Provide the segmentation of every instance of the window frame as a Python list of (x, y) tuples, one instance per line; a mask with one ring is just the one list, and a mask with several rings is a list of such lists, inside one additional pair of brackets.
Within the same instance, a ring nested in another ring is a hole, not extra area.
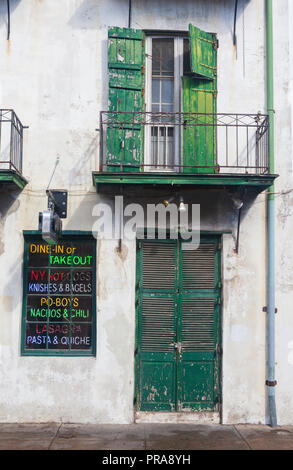
[[(152, 112), (152, 39), (169, 38), (174, 39), (174, 113), (182, 113), (182, 87), (183, 65), (184, 39), (188, 39), (188, 33), (184, 32), (181, 33), (168, 31), (169, 32), (154, 32), (146, 33), (145, 49), (146, 61), (145, 72), (146, 70), (145, 97), (146, 112)], [(174, 125), (174, 167), (170, 169), (165, 169), (146, 167), (146, 171), (156, 172), (179, 172), (180, 170), (182, 151), (182, 147), (181, 130), (179, 125)], [(151, 126), (146, 125), (145, 131), (144, 148), (144, 165), (151, 165)]]
[(63, 357), (96, 357), (97, 320), (96, 315), (96, 267), (96, 253), (97, 245), (96, 240), (93, 236), (92, 232), (86, 231), (62, 231), (62, 240), (72, 242), (93, 241), (93, 246), (92, 283), (92, 291), (91, 295), (92, 299), (92, 321), (91, 319), (92, 344), (90, 350), (72, 350), (36, 349), (29, 349), (25, 348), (26, 342), (26, 326), (27, 304), (27, 273), (30, 268), (28, 265), (28, 244), (34, 241), (38, 242), (42, 240), (41, 231), (23, 231), (24, 244), (23, 259), (23, 283), (22, 306), (21, 329), (21, 356)]

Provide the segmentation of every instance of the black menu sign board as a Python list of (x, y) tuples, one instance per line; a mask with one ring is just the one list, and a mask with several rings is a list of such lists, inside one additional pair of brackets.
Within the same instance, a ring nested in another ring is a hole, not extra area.
[(22, 350), (23, 354), (70, 355), (94, 355), (95, 351), (95, 250), (96, 246), (94, 237), (78, 235), (80, 236), (65, 236), (55, 245), (49, 245), (40, 238), (25, 236), (24, 272), (23, 333)]

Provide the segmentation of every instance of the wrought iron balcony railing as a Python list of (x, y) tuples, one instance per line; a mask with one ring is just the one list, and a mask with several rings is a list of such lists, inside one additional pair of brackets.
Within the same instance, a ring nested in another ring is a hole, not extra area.
[(23, 148), (23, 131), (24, 127), (14, 111), (10, 109), (0, 109), (0, 170), (10, 170), (14, 171), (20, 175), (22, 174)]
[(269, 116), (260, 114), (210, 114), (186, 113), (109, 112), (101, 112), (100, 130), (101, 144), (100, 153), (99, 172), (148, 172), (155, 171), (160, 172), (167, 171), (183, 173), (228, 173), (266, 175), (270, 174), (269, 161)]

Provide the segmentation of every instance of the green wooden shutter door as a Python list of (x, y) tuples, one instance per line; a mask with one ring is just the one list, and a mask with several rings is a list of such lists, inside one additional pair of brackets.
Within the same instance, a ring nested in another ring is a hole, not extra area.
[(138, 388), (139, 392), (138, 405), (140, 409), (145, 411), (150, 410), (155, 411), (163, 410), (175, 411), (177, 389), (176, 384), (176, 354), (173, 343), (176, 339), (177, 283), (177, 251), (175, 243), (166, 241), (154, 242), (143, 242), (139, 255), (142, 269), (141, 276), (142, 281), (140, 305), (138, 314), (139, 330), (139, 360)]
[[(136, 386), (137, 408), (143, 411), (162, 411), (215, 410), (220, 394), (220, 374), (219, 370), (220, 332), (220, 254), (218, 247), (217, 238), (202, 239), (200, 247), (196, 250), (182, 250), (182, 242), (167, 240), (141, 242), (137, 255), (137, 350), (136, 361), (137, 371)], [(175, 349), (175, 343), (182, 347)]]
[(194, 26), (189, 25), (190, 37), (190, 45), (191, 69), (194, 74), (193, 77), (186, 76), (182, 77), (183, 94), (183, 113), (191, 113), (191, 116), (186, 116), (183, 128), (183, 167), (183, 171), (189, 173), (215, 173), (217, 169), (216, 162), (216, 116), (216, 107), (217, 85), (216, 75), (217, 59), (217, 42), (215, 34), (203, 32)]
[(178, 329), (181, 335), (182, 351), (178, 369), (178, 408), (182, 410), (192, 409), (197, 410), (214, 410), (219, 396), (219, 339), (220, 321), (219, 310), (220, 304), (219, 265), (219, 254), (216, 242), (202, 240), (198, 250), (182, 250), (180, 262), (180, 295), (179, 304), (181, 309), (180, 316), (181, 323)]
[(143, 158), (143, 126), (139, 125), (140, 119), (134, 113), (144, 111), (144, 63), (145, 59), (144, 46), (144, 33), (140, 30), (125, 28), (111, 27), (108, 32), (108, 60), (109, 82), (109, 111), (121, 113), (109, 115), (111, 123), (107, 125), (106, 146), (106, 159), (108, 171), (139, 171)]

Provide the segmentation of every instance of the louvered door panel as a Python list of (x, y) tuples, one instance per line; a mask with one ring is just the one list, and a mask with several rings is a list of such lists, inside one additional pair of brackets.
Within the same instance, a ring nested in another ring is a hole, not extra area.
[(157, 298), (150, 297), (142, 299), (142, 304), (141, 343), (141, 352), (158, 352), (165, 353), (174, 351), (174, 347), (172, 344), (175, 338), (174, 311), (174, 298)]
[(215, 302), (214, 298), (184, 298), (182, 301), (182, 352), (214, 352), (215, 347), (214, 343), (215, 333), (215, 316), (214, 312), (215, 308)]
[(215, 245), (211, 243), (200, 244), (197, 250), (182, 250), (182, 290), (195, 289), (214, 289), (215, 285)]
[(182, 250), (180, 269), (181, 276), (180, 289), (180, 323), (179, 328), (182, 347), (181, 359), (178, 366), (179, 388), (179, 409), (214, 410), (218, 394), (217, 346), (219, 323), (218, 306), (219, 296), (218, 281), (219, 269), (217, 243), (204, 238), (197, 250)]
[(143, 245), (143, 289), (165, 290), (174, 291), (176, 280), (175, 255), (175, 243), (159, 243), (145, 242)]
[(147, 241), (142, 243), (142, 251), (141, 255), (142, 265), (141, 279), (142, 278), (140, 312), (139, 317), (140, 329), (140, 369), (139, 373), (140, 389), (140, 410), (175, 410), (176, 392), (176, 353), (174, 347), (174, 343), (176, 339), (177, 304), (176, 300), (177, 296), (177, 248), (175, 241)]

